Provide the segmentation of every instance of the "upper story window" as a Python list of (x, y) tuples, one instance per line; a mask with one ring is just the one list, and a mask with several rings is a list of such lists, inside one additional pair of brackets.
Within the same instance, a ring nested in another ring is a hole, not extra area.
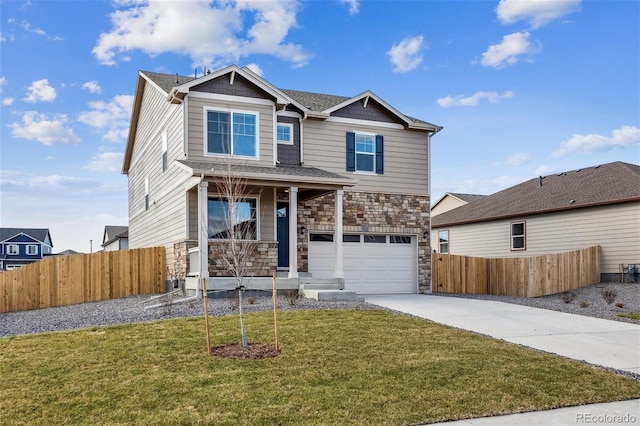
[(370, 133), (356, 132), (347, 132), (346, 138), (347, 146), (346, 154), (347, 160), (347, 171), (381, 174), (384, 172), (384, 151), (383, 136)]
[(27, 245), (27, 254), (30, 255), (36, 255), (38, 254), (37, 245)]
[(149, 178), (150, 177), (146, 176), (144, 182), (144, 203), (145, 211), (150, 209), (149, 208), (150, 204), (149, 199), (150, 188), (149, 187)]
[(439, 248), (439, 253), (448, 254), (449, 252), (449, 231), (447, 230), (445, 231), (440, 231), (438, 232)]
[(257, 127), (258, 117), (257, 113), (230, 111), (206, 110), (206, 145), (205, 149), (207, 154), (257, 158), (258, 154), (258, 134)]
[(277, 142), (280, 144), (293, 144), (293, 125), (285, 123), (277, 123)]
[(510, 224), (511, 230), (511, 250), (526, 250), (526, 222), (513, 222)]
[(168, 141), (167, 130), (165, 129), (162, 134), (162, 143), (161, 147), (162, 151), (162, 170), (164, 173), (167, 169), (168, 165)]
[(19, 251), (18, 245), (14, 244), (12, 244), (7, 246), (7, 254), (10, 255), (16, 255), (20, 252)]

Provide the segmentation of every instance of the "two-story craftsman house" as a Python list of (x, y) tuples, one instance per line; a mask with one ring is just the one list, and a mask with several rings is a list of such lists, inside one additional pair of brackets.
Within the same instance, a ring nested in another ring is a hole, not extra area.
[[(129, 248), (166, 246), (169, 267), (180, 279), (194, 269), (193, 260), (200, 260), (199, 276), (222, 277), (229, 275), (213, 249), (225, 235), (219, 227), (226, 204), (215, 181), (230, 174), (245, 178), (249, 194), (242, 203), (258, 243), (255, 276), (268, 276), (276, 269), (286, 272), (290, 280), (306, 277), (344, 280), (345, 289), (358, 293), (414, 293), (428, 290), (430, 278), (430, 176), (430, 138), (442, 128), (405, 115), (370, 91), (347, 97), (279, 89), (246, 68), (231, 66), (196, 78), (142, 71), (138, 75), (133, 112), (123, 169), (129, 180)], [(189, 251), (198, 250), (198, 256), (189, 256)]]

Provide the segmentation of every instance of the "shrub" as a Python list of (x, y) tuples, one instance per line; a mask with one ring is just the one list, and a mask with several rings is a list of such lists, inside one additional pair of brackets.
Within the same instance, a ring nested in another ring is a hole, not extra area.
[(230, 292), (227, 298), (230, 308), (233, 312), (239, 309), (239, 300), (237, 296), (236, 297), (236, 292)]
[(297, 304), (298, 300), (302, 298), (302, 295), (297, 291), (290, 291), (285, 293), (285, 294), (287, 300), (291, 306), (295, 306)]
[(614, 305), (619, 308), (624, 308), (625, 306), (625, 304), (621, 302), (618, 302)]
[(604, 300), (609, 304), (613, 303), (615, 300), (617, 296), (617, 291), (611, 288), (606, 288), (601, 293)]
[(563, 302), (568, 304), (572, 302), (576, 297), (576, 294), (572, 292), (563, 292), (561, 295), (562, 300)]
[(590, 303), (584, 300), (580, 301), (580, 307), (582, 308), (586, 308), (590, 306)]
[(252, 305), (256, 303), (256, 298), (254, 297), (251, 297), (247, 298), (247, 303), (250, 305)]

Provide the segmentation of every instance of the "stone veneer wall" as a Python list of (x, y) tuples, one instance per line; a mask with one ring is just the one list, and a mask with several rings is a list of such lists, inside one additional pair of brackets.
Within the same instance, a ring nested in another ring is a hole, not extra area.
[[(352, 233), (411, 234), (417, 236), (418, 254), (418, 276), (419, 292), (425, 293), (430, 291), (431, 271), (431, 251), (429, 231), (430, 221), (430, 199), (426, 196), (419, 196), (345, 191), (343, 199), (343, 233)], [(305, 227), (305, 232), (302, 237), (298, 232), (298, 253), (299, 271), (304, 272), (308, 271), (308, 232), (319, 231), (334, 232), (334, 222), (335, 195), (332, 193), (300, 203), (298, 210), (298, 228)]]
[[(277, 242), (273, 241), (261, 241), (254, 243), (256, 245), (255, 252), (247, 264), (247, 276), (270, 276), (277, 268)], [(175, 255), (174, 270), (175, 277), (179, 279), (184, 279), (189, 269), (189, 257), (188, 253), (189, 249), (198, 246), (198, 240), (188, 240), (174, 244), (174, 251)], [(212, 277), (228, 277), (232, 274), (228, 271), (224, 258), (220, 256), (221, 251), (224, 247), (224, 242), (209, 241), (208, 245), (209, 255), (209, 275)]]
[[(246, 266), (246, 276), (270, 276), (277, 270), (278, 256), (278, 243), (275, 241), (259, 241), (247, 243), (255, 245), (255, 249)], [(226, 252), (225, 242), (209, 241), (209, 273), (211, 277), (228, 277), (233, 275), (227, 270), (227, 263), (222, 255)]]

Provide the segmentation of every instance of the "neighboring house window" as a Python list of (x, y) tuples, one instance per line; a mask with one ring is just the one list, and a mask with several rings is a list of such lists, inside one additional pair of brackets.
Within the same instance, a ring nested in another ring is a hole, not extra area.
[(526, 250), (526, 222), (513, 222), (510, 224), (511, 228), (511, 250)]
[(38, 254), (37, 245), (27, 245), (27, 254), (30, 255), (36, 255)]
[(162, 170), (164, 173), (167, 169), (168, 165), (168, 153), (167, 155), (168, 148), (167, 133), (166, 128), (163, 132), (162, 137)]
[(280, 144), (286, 144), (293, 145), (293, 124), (285, 124), (279, 123), (277, 126), (277, 142)]
[(149, 209), (149, 179), (146, 175), (144, 183), (145, 195), (144, 199), (145, 205), (145, 211)]
[(7, 254), (10, 255), (16, 255), (20, 252), (19, 251), (18, 245), (11, 244), (13, 245), (7, 245)]
[(439, 247), (439, 252), (444, 254), (448, 254), (449, 252), (449, 232), (448, 230), (446, 231), (439, 231), (438, 233)]
[(346, 137), (347, 171), (383, 174), (384, 170), (384, 149), (383, 136), (374, 134), (351, 132), (347, 132)]
[(247, 240), (258, 240), (257, 211), (257, 199), (253, 198), (247, 198), (231, 203), (225, 198), (209, 198), (208, 203), (208, 237), (211, 239), (229, 239), (232, 234), (236, 239)]
[(206, 153), (211, 154), (237, 156), (244, 157), (257, 157), (258, 146), (257, 145), (258, 138), (257, 129), (257, 114), (252, 113), (206, 110)]

